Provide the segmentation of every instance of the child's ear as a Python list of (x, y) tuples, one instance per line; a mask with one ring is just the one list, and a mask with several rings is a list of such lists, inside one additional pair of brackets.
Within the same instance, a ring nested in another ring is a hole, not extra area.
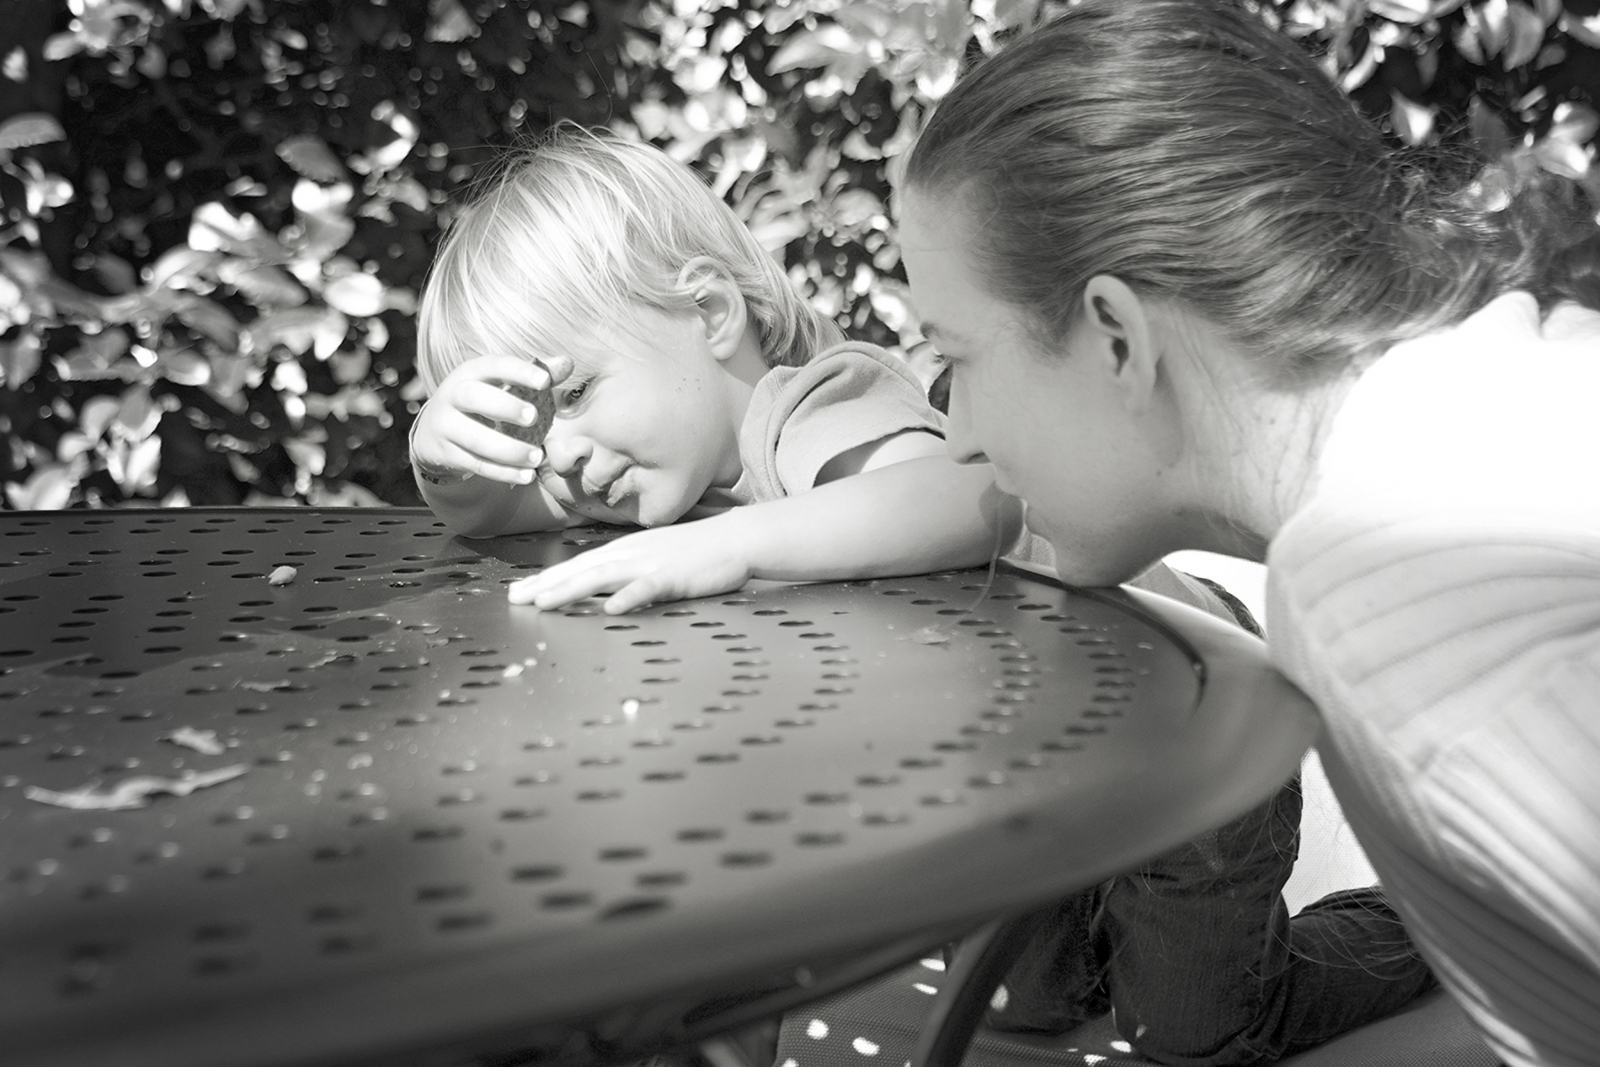
[(708, 257), (695, 257), (679, 273), (678, 282), (693, 295), (707, 341), (714, 356), (720, 360), (728, 359), (737, 351), (744, 338), (748, 321), (748, 311), (743, 293), (736, 284), (716, 262)]
[(1114, 378), (1130, 411), (1141, 415), (1153, 404), (1161, 356), (1147, 303), (1121, 279), (1110, 275), (1095, 275), (1086, 285), (1083, 297), (1083, 323), (1090, 350), (1089, 357), (1098, 361)]

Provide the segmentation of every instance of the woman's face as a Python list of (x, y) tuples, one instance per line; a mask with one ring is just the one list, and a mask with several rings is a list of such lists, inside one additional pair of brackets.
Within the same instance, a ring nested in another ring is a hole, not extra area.
[(1000, 488), (1026, 501), (1029, 528), (1053, 543), (1060, 577), (1072, 584), (1095, 585), (1125, 581), (1172, 548), (1182, 510), (1171, 501), (1177, 433), (1170, 405), (1159, 404), (1151, 411), (1130, 407), (1130, 394), (1104, 332), (1081, 320), (1052, 350), (1042, 350), (1029, 334), (1021, 310), (993, 296), (970, 247), (968, 215), (959, 201), (911, 190), (903, 194), (899, 237), (914, 302), (922, 318), (924, 333), (951, 367), (947, 447), (957, 462), (991, 462)]

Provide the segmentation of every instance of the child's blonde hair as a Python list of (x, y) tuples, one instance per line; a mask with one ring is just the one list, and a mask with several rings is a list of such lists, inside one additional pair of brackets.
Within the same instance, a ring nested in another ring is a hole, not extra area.
[(679, 279), (684, 267), (696, 257), (707, 257), (735, 283), (743, 295), (768, 365), (803, 365), (817, 352), (844, 339), (840, 328), (801, 298), (777, 262), (699, 176), (652, 146), (564, 124), (533, 146), (510, 153), (451, 227), (438, 252), (422, 296), (418, 321), (418, 365), (424, 386), (431, 393), (455, 366), (480, 355), (563, 353), (600, 323), (611, 321), (631, 303), (667, 310), (685, 310), (696, 306), (695, 278)]

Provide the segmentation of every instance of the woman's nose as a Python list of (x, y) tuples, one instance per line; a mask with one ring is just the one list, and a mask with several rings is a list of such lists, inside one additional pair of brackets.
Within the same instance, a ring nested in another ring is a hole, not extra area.
[(557, 477), (565, 478), (580, 474), (583, 465), (592, 453), (592, 444), (584, 437), (563, 426), (562, 420), (557, 419), (548, 432), (544, 442), (545, 463)]
[(947, 395), (945, 436), (948, 454), (956, 462), (964, 464), (987, 463), (988, 459), (975, 435), (959, 389), (951, 388)]

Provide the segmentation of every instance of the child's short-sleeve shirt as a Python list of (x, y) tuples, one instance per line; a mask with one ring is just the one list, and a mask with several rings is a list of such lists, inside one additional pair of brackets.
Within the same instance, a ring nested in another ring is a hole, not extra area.
[(943, 417), (929, 403), (924, 388), (901, 359), (876, 346), (851, 342), (824, 351), (802, 367), (774, 367), (758, 383), (740, 429), (740, 454), (745, 474), (720, 500), (702, 499), (701, 508), (766, 502), (813, 489), (819, 472), (832, 459), (855, 448), (907, 431), (925, 431), (943, 437)]

